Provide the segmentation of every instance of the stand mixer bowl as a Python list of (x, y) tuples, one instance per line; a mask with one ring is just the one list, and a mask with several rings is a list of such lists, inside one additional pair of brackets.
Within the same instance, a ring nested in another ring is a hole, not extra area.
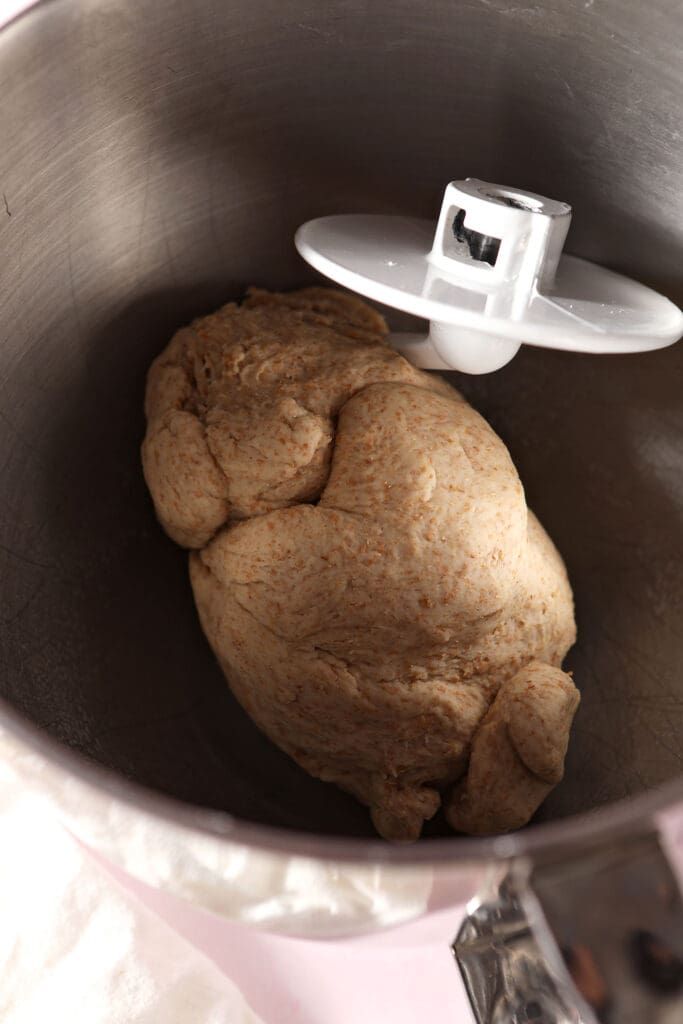
[[(50, 0), (11, 23), (1, 34), (0, 181), (0, 718), (89, 793), (123, 801), (132, 820), (174, 827), (180, 844), (198, 836), (222, 849), (234, 844), (282, 866), (298, 855), (322, 864), (370, 864), (394, 880), (410, 873), (439, 880), (431, 899), (444, 906), (490, 869), (519, 857), (534, 865), (649, 831), (683, 803), (683, 472), (683, 347), (611, 358), (527, 348), (497, 375), (452, 378), (507, 442), (533, 507), (565, 558), (576, 596), (579, 640), (567, 661), (583, 694), (562, 782), (529, 828), (504, 839), (464, 840), (435, 821), (415, 847), (393, 847), (373, 837), (364, 807), (301, 771), (263, 737), (234, 701), (198, 628), (184, 557), (156, 525), (138, 462), (146, 368), (177, 327), (243, 293), (249, 283), (282, 290), (318, 280), (297, 256), (291, 240), (298, 225), (324, 214), (366, 212), (431, 217), (445, 182), (469, 174), (567, 200), (577, 215), (568, 250), (644, 282), (682, 304), (683, 148), (680, 131), (680, 19), (672, 0), (557, 0), (525, 8), (497, 0), (431, 0), (425, 12), (404, 0), (212, 2), (208, 0)], [(108, 856), (130, 866), (127, 829), (104, 829)], [(191, 896), (217, 908), (229, 882), (206, 868), (212, 882)], [(391, 327), (416, 329), (416, 321), (393, 314)], [(361, 927), (388, 923), (374, 908)], [(78, 832), (78, 800), (67, 811)]]

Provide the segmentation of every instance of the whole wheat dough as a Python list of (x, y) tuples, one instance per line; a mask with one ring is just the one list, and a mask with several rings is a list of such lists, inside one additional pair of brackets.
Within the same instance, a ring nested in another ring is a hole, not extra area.
[(349, 791), (369, 806), (376, 828), (386, 838), (414, 839), (442, 802), (453, 828), (472, 833), (492, 833), (523, 825), (561, 777), (569, 730), (580, 697), (570, 678), (558, 668), (575, 637), (572, 595), (561, 558), (526, 504), (521, 483), (504, 445), (482, 418), (442, 379), (417, 370), (387, 346), (384, 319), (356, 298), (326, 289), (308, 289), (284, 295), (252, 290), (242, 306), (232, 304), (178, 332), (149, 370), (146, 398), (147, 430), (142, 451), (145, 476), (161, 523), (172, 538), (191, 549), (190, 575), (202, 627), (238, 700), (266, 734), (308, 771)]

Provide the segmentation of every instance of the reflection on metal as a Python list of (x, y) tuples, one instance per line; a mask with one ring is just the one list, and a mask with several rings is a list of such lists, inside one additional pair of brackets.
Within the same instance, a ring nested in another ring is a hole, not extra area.
[(583, 1024), (577, 1009), (569, 978), (562, 970), (557, 951), (554, 969), (536, 934), (523, 897), (527, 882), (521, 870), (507, 875), (497, 892), (491, 892), (482, 900), (471, 901), (468, 914), (455, 941), (453, 948), (478, 1024)]
[(677, 885), (656, 836), (650, 835), (623, 844), (600, 848), (566, 863), (546, 863), (531, 870), (526, 863), (515, 863), (502, 882), (472, 902), (453, 948), (478, 1024), (671, 1024), (683, 1020), (683, 906)]

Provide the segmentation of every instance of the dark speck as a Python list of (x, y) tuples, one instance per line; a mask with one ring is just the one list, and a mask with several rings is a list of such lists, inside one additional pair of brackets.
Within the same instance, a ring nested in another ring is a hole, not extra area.
[(637, 930), (632, 937), (632, 951), (636, 967), (643, 980), (652, 988), (662, 993), (678, 993), (683, 987), (683, 960), (668, 945), (665, 940), (646, 930)]

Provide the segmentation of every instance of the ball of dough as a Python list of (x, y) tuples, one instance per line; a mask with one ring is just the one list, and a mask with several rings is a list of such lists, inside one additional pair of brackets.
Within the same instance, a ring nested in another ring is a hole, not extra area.
[[(506, 448), (485, 421), (443, 379), (415, 369), (387, 345), (384, 320), (358, 299), (326, 289), (305, 289), (285, 296), (253, 291), (241, 306), (232, 304), (180, 331), (150, 369), (146, 399), (148, 425), (142, 453), (145, 475), (161, 524), (174, 539), (191, 549), (190, 574), (201, 624), (235, 695), (264, 732), (308, 771), (349, 791), (368, 805), (378, 832), (390, 839), (414, 839), (444, 799), (451, 824), (464, 832), (498, 831), (524, 824), (559, 777), (578, 692), (559, 667), (575, 636), (572, 595), (562, 560), (526, 504), (522, 486)], [(496, 752), (515, 769), (507, 775), (488, 769)]]

